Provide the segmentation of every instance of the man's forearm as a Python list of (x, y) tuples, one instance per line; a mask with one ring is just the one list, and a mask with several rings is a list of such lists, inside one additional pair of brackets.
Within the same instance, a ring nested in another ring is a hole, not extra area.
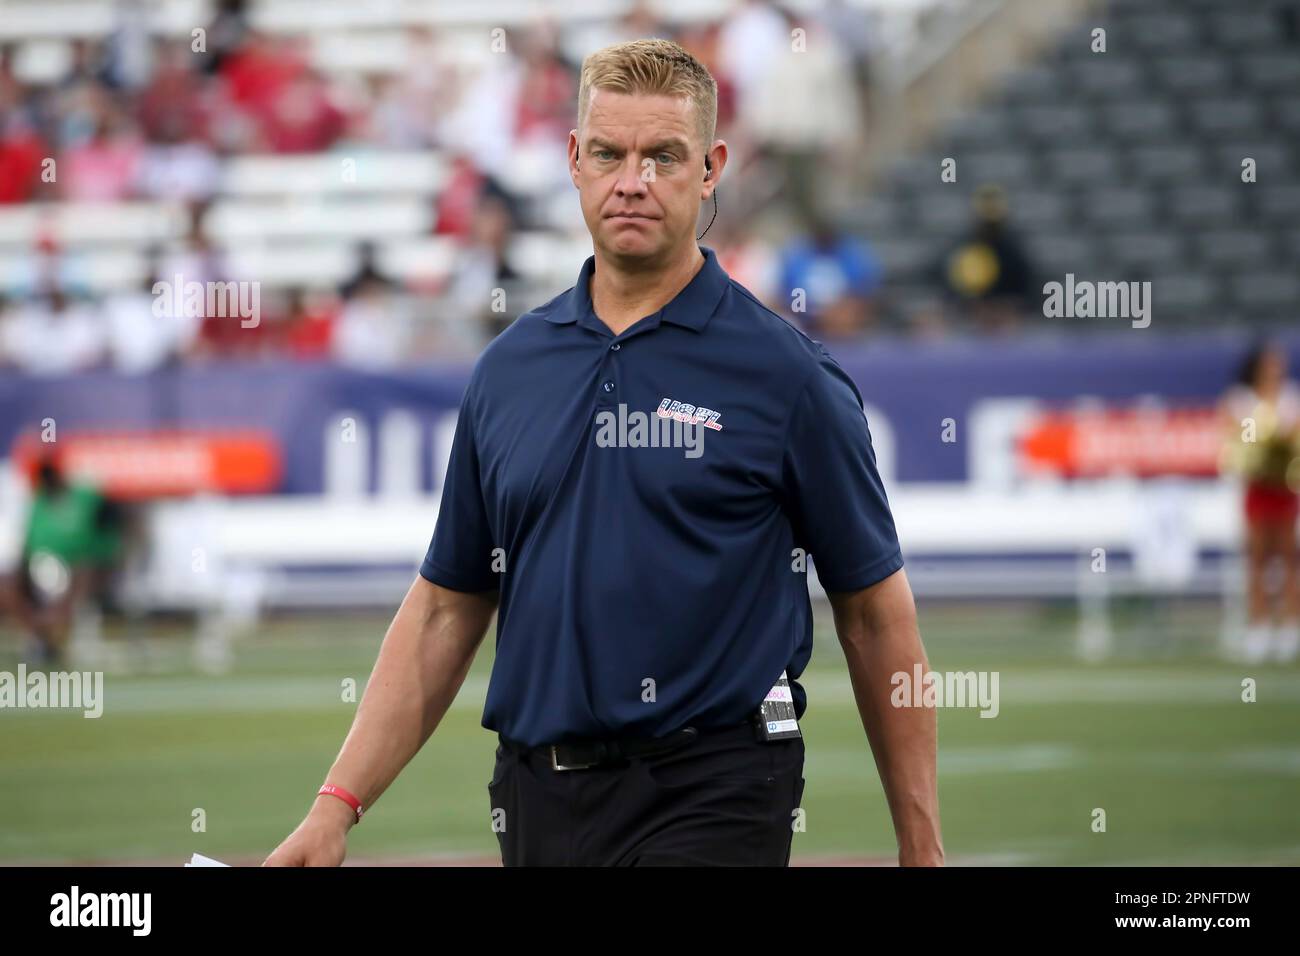
[[(496, 604), (491, 595), (473, 595), (447, 591), (417, 577), (390, 625), (349, 733), (329, 773), (328, 781), (352, 791), (366, 808), (372, 805), (429, 738), (459, 691)], [(331, 813), (347, 806), (337, 799), (325, 797)]]
[(901, 571), (880, 584), (852, 595), (832, 595), (837, 631), (845, 653), (855, 698), (891, 811), (903, 864), (933, 865), (943, 862), (937, 791), (937, 720), (934, 708), (892, 706), (893, 674), (911, 675), (919, 662), (923, 673), (929, 668), (920, 637), (909, 587)]

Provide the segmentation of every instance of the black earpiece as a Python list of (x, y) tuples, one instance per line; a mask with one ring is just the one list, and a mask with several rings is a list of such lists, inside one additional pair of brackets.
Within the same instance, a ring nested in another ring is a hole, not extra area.
[[(703, 238), (707, 233), (716, 219), (718, 212), (718, 208), (717, 189), (715, 188), (712, 193), (713, 205), (713, 215), (710, 220), (703, 233), (696, 237), (697, 241)], [(711, 179), (713, 175), (713, 170), (710, 159), (706, 156), (705, 159), (705, 165), (706, 173), (704, 178), (706, 182)]]

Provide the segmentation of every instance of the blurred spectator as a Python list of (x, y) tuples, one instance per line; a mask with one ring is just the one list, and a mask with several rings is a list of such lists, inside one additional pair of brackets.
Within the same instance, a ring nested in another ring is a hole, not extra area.
[(465, 85), (457, 102), (444, 118), (439, 128), (440, 142), (453, 144), (461, 154), (473, 157), (474, 165), (488, 175), (502, 180), (508, 173), (514, 153), (514, 138), (520, 115), (520, 101), (527, 93), (524, 87), (524, 68), (515, 57), (517, 43), (523, 42), (518, 33), (507, 33), (505, 52), (489, 54), (474, 76), (472, 82)]
[(306, 360), (327, 358), (332, 354), (334, 329), (338, 317), (339, 301), (332, 293), (320, 292), (310, 292), (296, 288), (290, 295), (290, 309), (284, 336), (284, 343), (287, 354), (293, 358)]
[(409, 303), (405, 298), (394, 294), (390, 283), (374, 278), (367, 278), (357, 284), (345, 302), (333, 332), (331, 343), (334, 358), (343, 364), (374, 371), (398, 367), (411, 357), (408, 347), (411, 340), (410, 312)]
[(469, 235), (478, 198), (485, 188), (486, 180), (483, 174), (476, 166), (470, 156), (458, 153), (452, 158), (446, 183), (436, 200), (434, 230), (436, 234), (465, 238)]
[(390, 287), (394, 284), (379, 268), (377, 262), (378, 252), (373, 242), (363, 242), (360, 246), (357, 269), (340, 287), (340, 294), (343, 299), (350, 299), (365, 285), (377, 285)]
[(973, 202), (974, 226), (946, 255), (943, 262), (943, 283), (961, 311), (980, 331), (998, 333), (1011, 331), (1017, 328), (1035, 290), (1031, 264), (1016, 233), (1007, 223), (1007, 202), (1001, 187), (983, 186), (976, 190)]
[(483, 327), (470, 330), (480, 347), (505, 328), (514, 317), (510, 312), (511, 293), (516, 291), (521, 278), (509, 264), (506, 253), (514, 225), (510, 206), (500, 194), (488, 193), (482, 196), (477, 205), (469, 241), (458, 250), (456, 264), (447, 296), (448, 304), (462, 325)]
[(77, 40), (72, 43), (73, 56), (67, 72), (55, 83), (46, 96), (33, 95), (29, 101), (33, 109), (42, 113), (44, 121), (48, 124), (57, 143), (65, 149), (85, 143), (94, 136), (97, 129), (114, 108), (114, 99), (109, 88), (102, 79), (102, 48), (91, 41)]
[(452, 144), (442, 140), (442, 123), (464, 92), (465, 78), (441, 44), (439, 34), (430, 26), (418, 26), (412, 30), (407, 42), (405, 65), (390, 78), (381, 79), (383, 95), (375, 106), (378, 127), (388, 133), (387, 144), (399, 147), (405, 146), (444, 147)]
[(318, 152), (327, 149), (343, 132), (346, 126), (346, 115), (334, 102), (321, 79), (313, 72), (305, 71), (289, 81), (266, 105), (262, 127), (263, 143), (271, 150), (278, 153)]
[(263, 302), (263, 314), (253, 323), (245, 325), (242, 316), (235, 314), (222, 314), (218, 311), (204, 310), (190, 354), (208, 359), (243, 359), (268, 357), (273, 353), (276, 330), (269, 324), (274, 312), (269, 302)]
[(247, 0), (217, 0), (213, 17), (206, 29), (205, 41), (206, 53), (201, 61), (206, 72), (213, 73), (218, 72), (229, 58), (244, 45), (250, 27), (247, 14)]
[(817, 11), (817, 15), (826, 33), (835, 38), (849, 62), (865, 129), (868, 125), (872, 77), (872, 61), (877, 52), (877, 12), (842, 0), (827, 0), (826, 5)]
[(290, 83), (307, 69), (306, 63), (299, 57), (289, 42), (279, 41), (264, 33), (248, 32), (243, 44), (228, 55), (222, 63), (220, 74), (225, 84), (227, 95), (236, 107), (260, 116), (267, 115), (275, 101)]
[[(836, 39), (813, 21), (805, 23), (790, 19), (785, 23), (784, 42), (770, 53), (752, 82), (753, 94), (741, 100), (739, 117), (759, 144), (775, 159), (782, 173), (782, 199), (796, 216), (814, 209), (821, 193), (834, 193), (834, 176), (846, 174), (846, 167), (857, 159), (853, 149), (861, 141), (860, 110), (848, 60), (840, 51)], [(802, 48), (795, 48), (788, 34), (798, 27), (805, 31)]]
[(376, 250), (368, 243), (363, 248), (361, 263), (356, 274), (343, 285), (341, 291), (343, 303), (330, 338), (333, 357), (339, 362), (369, 370), (379, 370), (397, 367), (410, 357), (411, 332), (411, 314), (409, 301), (398, 293), (397, 285), (378, 268)]
[(97, 92), (107, 92), (111, 85), (106, 69), (106, 56), (104, 44), (97, 39), (83, 38), (76, 38), (71, 41), (69, 52), (70, 61), (59, 83), (64, 89), (80, 87), (92, 88)]
[(205, 359), (265, 354), (270, 348), (273, 333), (258, 315), (256, 324), (244, 325), (245, 320), (232, 309), (227, 296), (214, 294), (210, 297), (215, 305), (219, 297), (225, 304), (216, 310), (209, 310), (209, 289), (216, 288), (214, 284), (235, 282), (242, 278), (231, 274), (226, 258), (210, 241), (203, 227), (207, 207), (202, 203), (191, 206), (189, 228), (184, 240), (162, 251), (156, 272), (159, 281), (168, 284), (159, 294), (167, 297), (168, 290), (178, 287), (185, 291), (195, 282), (204, 289), (203, 305), (198, 314), (182, 299), (184, 315), (175, 316), (179, 327), (176, 342), (190, 357)]
[(737, 224), (716, 227), (711, 242), (716, 245), (716, 253), (719, 263), (728, 275), (764, 302), (770, 302), (781, 297), (778, 288), (779, 277), (777, 273), (780, 264), (771, 245), (757, 234), (748, 220), (742, 218)]
[(143, 374), (166, 365), (191, 349), (199, 328), (199, 318), (187, 314), (183, 308), (178, 315), (171, 295), (154, 294), (155, 280), (171, 285), (176, 277), (155, 272), (147, 276), (139, 288), (120, 292), (110, 296), (105, 303), (104, 312), (107, 328), (109, 353), (115, 369), (126, 374)]
[(24, 88), (14, 74), (13, 67), (13, 58), (9, 48), (0, 44), (0, 115), (8, 116), (17, 111), (24, 108)]
[(159, 74), (167, 85), (154, 84), (142, 97), (139, 112), (151, 141), (145, 148), (139, 175), (139, 192), (152, 198), (181, 200), (190, 203), (205, 201), (215, 192), (221, 170), (216, 155), (203, 137), (205, 133), (204, 105), (197, 78), (189, 67), (189, 53), (173, 51), (167, 57)]
[(717, 128), (719, 136), (729, 135), (731, 125), (735, 121), (737, 109), (737, 94), (735, 85), (720, 59), (720, 25), (712, 22), (703, 22), (684, 27), (677, 41), (707, 68), (714, 77), (717, 87)]
[(24, 202), (34, 198), (39, 186), (43, 160), (47, 154), (46, 147), (35, 129), (23, 114), (16, 111), (12, 113), (4, 113), (0, 123), (0, 204)]
[(227, 269), (224, 257), (212, 244), (203, 227), (209, 206), (200, 202), (189, 205), (187, 231), (183, 239), (163, 250), (158, 257), (157, 278), (170, 282), (181, 281), (194, 281), (205, 283), (226, 278)]
[[(262, 314), (247, 320), (228, 306), (211, 309), (206, 307), (208, 297), (205, 286), (205, 305), (189, 354), (208, 359), (252, 358), (269, 356), (273, 350), (276, 331), (270, 323), (275, 313), (272, 296), (263, 297)], [(222, 283), (234, 283), (235, 279), (211, 280)], [(231, 301), (227, 298), (218, 301)]]
[(109, 114), (101, 118), (90, 141), (68, 149), (58, 165), (58, 179), (61, 183), (64, 197), (73, 201), (96, 202), (118, 201), (130, 196), (139, 177), (143, 158), (143, 147), (130, 122), (119, 114)]
[(190, 52), (189, 47), (160, 41), (157, 56), (158, 65), (150, 81), (138, 96), (136, 116), (146, 137), (154, 141), (177, 142), (205, 136), (208, 107), (205, 80), (195, 69), (197, 58), (201, 56)]
[(413, 108), (408, 100), (409, 88), (400, 73), (389, 76), (373, 76), (368, 79), (368, 93), (372, 108), (355, 112), (352, 118), (353, 127), (349, 138), (368, 144), (398, 149), (426, 148), (433, 144), (432, 112)]
[(89, 295), (84, 255), (64, 250), (48, 235), (41, 235), (28, 253), (9, 262), (10, 267), (0, 279), (0, 288), (17, 298), (44, 296), (57, 287), (72, 295)]
[(191, 202), (207, 200), (215, 192), (220, 172), (220, 167), (212, 151), (204, 142), (195, 140), (153, 143), (145, 149), (140, 165), (138, 179), (138, 192), (151, 198)]
[[(880, 263), (864, 241), (838, 231), (825, 216), (814, 218), (807, 238), (795, 238), (780, 253), (780, 290), (784, 298), (782, 309), (805, 323), (809, 334), (821, 340), (842, 341), (859, 337), (874, 326), (876, 315), (875, 297), (881, 284), (882, 270)], [(795, 310), (800, 292), (804, 308), (802, 314)]]
[(537, 141), (557, 143), (564, 142), (575, 121), (577, 81), (571, 70), (558, 55), (551, 34), (535, 31), (526, 35), (523, 44), (523, 68), (520, 82), (526, 94), (519, 97), (517, 102), (514, 135), (517, 143)]
[(733, 12), (725, 18), (718, 37), (717, 60), (722, 72), (735, 87), (740, 115), (748, 116), (761, 107), (760, 100), (772, 65), (791, 49), (791, 39), (785, 16), (768, 0), (739, 0)]
[(54, 375), (67, 374), (88, 368), (100, 362), (105, 355), (106, 339), (103, 325), (92, 307), (85, 303), (70, 300), (57, 286), (47, 294), (10, 307), (9, 313), (0, 320), (0, 349), (6, 358), (24, 372), (34, 375)]
[(147, 83), (153, 68), (153, 50), (150, 39), (150, 22), (156, 14), (152, 4), (137, 0), (117, 0), (115, 7), (115, 25), (104, 44), (103, 77), (110, 86), (118, 89), (137, 90)]
[(115, 504), (88, 485), (68, 481), (53, 455), (46, 455), (38, 464), (26, 525), (20, 566), (11, 585), (10, 603), (30, 642), (26, 656), (39, 665), (56, 665), (62, 662), (76, 611), (83, 600), (98, 591), (119, 560), (123, 546), (123, 514)]

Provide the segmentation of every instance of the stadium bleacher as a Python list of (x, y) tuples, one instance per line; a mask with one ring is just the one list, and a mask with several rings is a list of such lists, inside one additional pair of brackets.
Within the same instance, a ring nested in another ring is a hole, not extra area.
[[(978, 184), (994, 182), (1006, 190), (1011, 219), (1045, 280), (1071, 271), (1079, 275), (1151, 280), (1168, 317), (1163, 330), (1239, 324), (1253, 327), (1294, 323), (1300, 283), (1295, 267), (1297, 198), (1293, 175), (1300, 161), (1296, 92), (1300, 85), (1294, 5), (1271, 2), (1226, 7), (1206, 0), (1117, 0), (1064, 35), (1046, 56), (1011, 73), (991, 100), (950, 124), (927, 151), (902, 157), (886, 179), (875, 209), (860, 222), (888, 264), (886, 290), (907, 290), (921, 280), (970, 220), (963, 207)], [(958, 183), (940, 185), (936, 171), (941, 157), (958, 157)], [(1242, 159), (1255, 159), (1257, 182), (1242, 183)], [(1097, 27), (1106, 30), (1106, 52), (1092, 52), (1092, 34)]]

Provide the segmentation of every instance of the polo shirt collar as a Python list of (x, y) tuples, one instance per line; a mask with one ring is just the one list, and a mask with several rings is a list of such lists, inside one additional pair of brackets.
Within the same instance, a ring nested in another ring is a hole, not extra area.
[[(658, 314), (661, 320), (697, 331), (702, 331), (716, 310), (730, 281), (728, 276), (718, 263), (712, 248), (700, 246), (705, 261), (694, 277)], [(590, 297), (590, 280), (595, 268), (594, 254), (584, 262), (577, 281), (563, 306), (551, 311), (545, 318), (554, 324), (569, 324), (594, 313)]]

